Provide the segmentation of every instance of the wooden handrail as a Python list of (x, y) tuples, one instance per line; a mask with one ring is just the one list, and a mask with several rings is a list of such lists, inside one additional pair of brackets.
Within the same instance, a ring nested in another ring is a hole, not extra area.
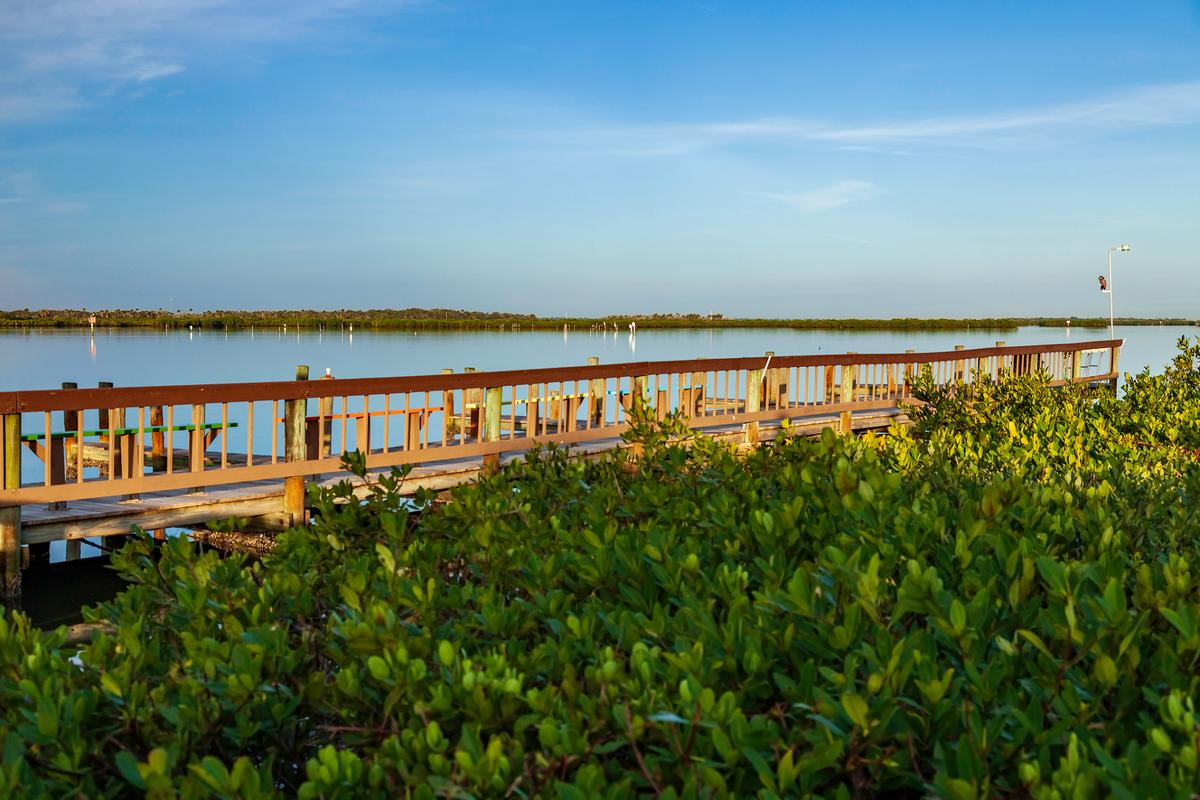
[[(762, 369), (765, 358), (755, 357), (661, 361), (500, 371), (356, 379), (150, 386), (94, 389), (0, 391), (0, 414), (176, 405), (188, 405), (444, 391), (540, 383), (697, 372), (712, 372)], [(771, 368), (809, 367), (872, 364), (921, 364), (937, 361), (965, 360), (1003, 355), (1014, 356), (1122, 347), (1124, 339), (1083, 342), (982, 348), (914, 353), (840, 354), (773, 356)]]
[[(676, 410), (697, 430), (743, 429), (746, 442), (758, 442), (760, 422), (835, 416), (840, 430), (850, 430), (854, 411), (893, 410), (912, 400), (912, 378), (927, 365), (938, 383), (968, 381), (1009, 369), (1022, 373), (1045, 368), (1055, 386), (1071, 381), (1116, 382), (1116, 362), (1123, 340), (1096, 341), (901, 353), (859, 353), (681, 360), (380, 378), (0, 392), (0, 411), (20, 439), (49, 442), (35, 451), (44, 464), (40, 482), (22, 480), (19, 456), (0, 475), (0, 507), (229, 485), (268, 479), (297, 479), (341, 470), (341, 451), (360, 450), (371, 469), (480, 457), (492, 465), (499, 456), (546, 443), (573, 444), (614, 440), (627, 430), (633, 405), (642, 404), (660, 418)], [(1101, 374), (1083, 374), (1083, 351), (1109, 350), (1107, 370)], [(229, 430), (241, 425), (244, 419), (245, 451), (232, 454)], [(97, 455), (107, 460), (98, 477), (83, 475)], [(219, 405), (220, 423), (205, 421), (206, 405)], [(136, 413), (137, 425), (108, 425), (112, 413), (121, 421)], [(207, 448), (222, 430), (220, 453), (207, 454)], [(98, 428), (83, 424), (83, 416), (98, 412)], [(177, 431), (190, 433), (183, 448), (171, 434)], [(296, 508), (285, 513), (303, 513), (302, 479)], [(175, 425), (176, 413), (191, 417), (192, 425)], [(317, 415), (308, 414), (308, 399), (319, 399)], [(255, 436), (254, 418), (267, 422)], [(147, 452), (145, 433), (154, 437)], [(21, 435), (22, 418), (31, 426)]]

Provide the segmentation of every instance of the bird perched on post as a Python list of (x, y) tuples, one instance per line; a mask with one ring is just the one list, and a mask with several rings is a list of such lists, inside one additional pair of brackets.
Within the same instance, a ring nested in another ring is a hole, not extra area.
[(1109, 291), (1107, 281), (1105, 276), (1102, 275), (1098, 276), (1101, 291), (1105, 292)]

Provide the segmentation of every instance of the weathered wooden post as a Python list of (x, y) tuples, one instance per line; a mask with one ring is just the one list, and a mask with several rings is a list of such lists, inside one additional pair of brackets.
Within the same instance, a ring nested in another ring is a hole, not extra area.
[[(73, 438), (62, 438), (56, 441), (47, 440), (47, 467), (51, 472), (51, 483), (55, 485), (66, 483), (70, 471), (70, 467), (74, 462)], [(63, 410), (63, 417), (64, 432), (72, 432), (78, 430), (79, 420), (79, 412), (72, 410)], [(67, 505), (66, 501), (57, 501), (47, 505), (50, 510), (66, 509)], [(61, 382), (62, 390), (74, 390), (78, 388), (78, 384), (74, 382)]]
[[(307, 412), (307, 401), (302, 398), (285, 400), (284, 425), (285, 462), (300, 462), (306, 459), (306, 451), (305, 420)], [(305, 524), (305, 479), (302, 475), (285, 478), (284, 485), (284, 513), (290, 516), (292, 526)], [(296, 381), (308, 381), (308, 365), (298, 365), (296, 369)]]
[(641, 410), (645, 410), (648, 388), (648, 376), (636, 376), (633, 380), (633, 392), (631, 398), (631, 409), (635, 404)]
[(841, 380), (840, 401), (844, 403), (848, 403), (853, 401), (854, 383), (854, 367), (848, 363), (844, 363), (841, 368)]
[[(333, 396), (323, 396), (318, 399), (318, 413), (323, 419), (317, 439), (317, 448), (316, 458), (320, 459), (330, 454), (332, 445), (333, 415)], [(349, 419), (347, 415), (347, 409), (343, 408), (343, 442), (346, 441), (345, 431), (349, 425)], [(331, 371), (327, 369), (321, 380), (333, 380)], [(359, 446), (364, 453), (369, 451), (369, 447)]]
[[(77, 435), (62, 440), (61, 446), (55, 446), (54, 451), (57, 458), (61, 458), (63, 462), (61, 469), (63, 483), (73, 476), (78, 464), (77, 449), (81, 438)], [(82, 430), (82, 412), (76, 410), (63, 410), (64, 433)], [(81, 553), (81, 540), (71, 538), (65, 541), (65, 559), (69, 561), (79, 560)], [(62, 390), (75, 390), (79, 385), (75, 382), (62, 382)], [(50, 504), (50, 509), (64, 509), (68, 504), (64, 501)], [(52, 476), (52, 481), (58, 480), (56, 467)]]
[[(1004, 368), (1004, 355), (994, 356), (994, 363), (993, 372), (994, 378), (998, 378), (1000, 373)], [(1002, 348), (1006, 346), (1004, 341), (996, 341), (994, 345), (998, 348)], [(1015, 362), (1014, 362), (1012, 371), (1015, 371)]]
[(1118, 365), (1120, 350), (1120, 345), (1115, 345), (1110, 348), (1110, 373), (1114, 376), (1110, 381), (1111, 390), (1116, 394), (1118, 387), (1119, 376)]
[[(913, 378), (915, 367), (914, 362), (905, 362), (903, 369), (903, 379), (905, 386), (906, 393), (911, 394), (911, 390), (908, 386)], [(905, 354), (911, 354), (915, 353), (915, 349), (906, 349)]]
[(150, 426), (155, 429), (151, 435), (151, 472), (165, 471), (167, 468), (165, 452), (165, 437), (171, 434), (162, 430), (165, 425), (164, 406), (153, 406), (150, 412)]
[[(960, 383), (964, 382), (965, 360), (959, 359), (954, 362), (954, 378), (955, 382)], [(964, 345), (958, 344), (953, 347), (954, 351), (961, 351), (965, 349)]]
[[(442, 438), (443, 442), (448, 442), (456, 429), (455, 420), (455, 400), (453, 390), (442, 390), (442, 414), (441, 418), (442, 432)], [(442, 368), (441, 374), (446, 375), (453, 374), (453, 368)]]
[[(763, 370), (747, 370), (746, 400), (745, 407), (746, 413), (755, 413), (761, 410), (763, 375)], [(759, 425), (757, 420), (753, 420), (746, 423), (745, 428), (745, 442), (751, 446), (757, 446), (759, 437)]]
[(1071, 359), (1069, 369), (1069, 380), (1073, 382), (1079, 380), (1082, 375), (1082, 351), (1076, 350), (1071, 353)]
[(762, 408), (768, 410), (772, 408), (778, 409), (781, 403), (781, 388), (778, 368), (769, 366), (775, 355), (774, 351), (765, 351), (766, 360), (765, 373), (762, 381), (763, 389), (763, 399)]
[[(200, 473), (204, 472), (205, 460), (206, 440), (204, 427), (205, 423), (205, 404), (193, 404), (191, 420), (192, 429), (189, 439), (189, 471), (193, 473)], [(199, 486), (189, 489), (189, 493), (203, 493), (203, 486)]]
[[(594, 378), (589, 381), (589, 391), (591, 395), (591, 404), (588, 413), (591, 424), (598, 426), (603, 425), (604, 413), (604, 402), (606, 395), (606, 380), (602, 378)], [(597, 356), (592, 356), (587, 359), (588, 366), (597, 366), (601, 362)]]
[[(470, 388), (463, 391), (464, 410), (467, 418), (468, 430), (463, 433), (466, 438), (474, 437), (478, 440), (480, 433), (479, 423), (483, 398), (481, 388)], [(464, 367), (463, 373), (476, 373), (476, 367)]]
[[(483, 432), (484, 440), (488, 442), (499, 442), (501, 437), (503, 387), (492, 387), (485, 390), (485, 403), (483, 423)], [(499, 453), (493, 452), (484, 454), (483, 465), (486, 472), (495, 471), (499, 466)]]
[[(22, 588), (21, 506), (0, 507), (0, 599), (7, 603), (20, 600)], [(1, 486), (5, 489), (19, 489), (21, 484), (21, 418), (19, 413), (2, 415), (2, 439), (0, 464), (3, 468)]]

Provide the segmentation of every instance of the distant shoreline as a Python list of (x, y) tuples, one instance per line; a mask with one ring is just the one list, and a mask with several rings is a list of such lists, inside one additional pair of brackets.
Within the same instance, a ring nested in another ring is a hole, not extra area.
[[(617, 315), (598, 317), (541, 317), (506, 313), (435, 309), (360, 310), (230, 311), (180, 312), (129, 310), (20, 309), (0, 312), (0, 329), (89, 329), (89, 314), (96, 316), (96, 327), (111, 328), (243, 330), (286, 327), (304, 330), (338, 330), (349, 329), (391, 331), (454, 330), (560, 330), (565, 326), (573, 330), (602, 329), (624, 331), (633, 320), (639, 329), (743, 329), (786, 328), (801, 330), (1011, 330), (1021, 327), (1043, 327), (1108, 328), (1108, 318), (1096, 317), (924, 318), (865, 319), (859, 318), (797, 319), (731, 318), (693, 314)], [(1196, 320), (1174, 318), (1116, 318), (1116, 324), (1125, 326), (1198, 325)]]

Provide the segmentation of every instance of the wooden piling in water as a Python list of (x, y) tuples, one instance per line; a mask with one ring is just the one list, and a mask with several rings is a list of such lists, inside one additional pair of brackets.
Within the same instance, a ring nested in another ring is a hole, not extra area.
[[(0, 600), (7, 602), (20, 600), (22, 587), (22, 575), (21, 506), (0, 507)], [(19, 489), (21, 484), (21, 417), (19, 413), (4, 415), (0, 424), (2, 428), (2, 457), (0, 461), (0, 486), (6, 489)]]

